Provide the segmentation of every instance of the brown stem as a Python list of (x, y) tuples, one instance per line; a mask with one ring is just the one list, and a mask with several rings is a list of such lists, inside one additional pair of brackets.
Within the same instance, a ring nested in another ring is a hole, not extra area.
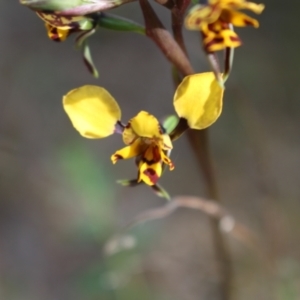
[(172, 0), (156, 0), (154, 1), (161, 5), (169, 9), (172, 9), (174, 6), (174, 1)]
[(177, 0), (175, 5), (174, 6), (171, 11), (172, 13), (172, 27), (173, 35), (176, 41), (180, 47), (184, 52), (187, 56), (187, 51), (185, 45), (183, 36), (182, 31), (182, 27), (184, 18), (184, 14), (187, 8), (190, 3), (190, 0)]
[(172, 29), (174, 37), (180, 47), (184, 52), (186, 54), (187, 52), (184, 41), (181, 28), (182, 28), (183, 18), (178, 12), (173, 9), (172, 14)]
[[(199, 168), (203, 174), (207, 191), (208, 197), (214, 199), (219, 202), (219, 198), (216, 179), (215, 177), (209, 145), (209, 133), (208, 129), (198, 131), (188, 129), (188, 139), (197, 160)], [(210, 219), (213, 238), (213, 245), (216, 257), (219, 264), (220, 284), (220, 299), (225, 300), (229, 300), (232, 282), (232, 267), (228, 247), (219, 227), (219, 221), (213, 218)], [(183, 13), (185, 9), (178, 10), (172, 9), (172, 28), (174, 37), (177, 42), (183, 51), (186, 53), (186, 50), (182, 33)]]
[(207, 129), (198, 131), (194, 130), (188, 130), (187, 134), (191, 147), (197, 159), (198, 166), (202, 171), (206, 188), (207, 186), (207, 193), (210, 197), (210, 198), (214, 199), (219, 202), (219, 197), (218, 192), (217, 185), (213, 168), (212, 158), (210, 154), (209, 145), (209, 133), (208, 128)]
[(226, 82), (231, 72), (233, 61), (234, 52), (234, 48), (228, 47), (225, 49), (225, 53), (224, 70), (223, 79), (224, 83)]
[(166, 30), (158, 17), (147, 0), (140, 0), (140, 5), (145, 19), (146, 35), (154, 41), (161, 50), (164, 55), (184, 76), (189, 75), (194, 73), (193, 69), (187, 57), (184, 52), (179, 46), (170, 33)]
[[(208, 129), (199, 131), (191, 130), (190, 129), (187, 133), (190, 144), (196, 157), (199, 168), (202, 171), (206, 188), (207, 186), (207, 195), (212, 198), (217, 202), (219, 202), (218, 190), (214, 172), (213, 167), (211, 155), (209, 149), (209, 133)], [(220, 299), (225, 300), (230, 300), (233, 273), (232, 275), (232, 265), (229, 250), (226, 242), (220, 230), (219, 223), (217, 220), (211, 218), (211, 227), (213, 239), (213, 245), (215, 252), (216, 257), (219, 265), (220, 283)]]
[(182, 118), (180, 118), (178, 123), (177, 125), (171, 133), (169, 134), (171, 141), (175, 141), (177, 139), (185, 132), (189, 129), (189, 127), (186, 119)]
[(215, 52), (211, 53), (207, 53), (207, 57), (210, 64), (213, 72), (214, 72), (216, 78), (219, 83), (219, 85), (223, 88), (224, 88), (224, 84), (223, 79), (221, 73), (218, 56), (217, 56)]
[[(182, 33), (182, 24), (184, 12), (188, 4), (188, 0), (178, 0), (177, 6), (172, 7), (172, 27), (175, 40), (172, 36), (163, 26), (156, 14), (147, 0), (140, 0), (140, 5), (145, 19), (146, 35), (152, 39), (158, 46), (166, 57), (174, 66), (177, 70), (177, 75), (172, 77), (178, 80), (177, 86), (181, 77), (178, 73), (180, 72), (182, 76), (194, 74), (194, 71), (187, 56)], [(189, 130), (188, 135), (189, 141), (195, 153), (199, 167), (204, 176), (205, 181), (207, 188), (207, 193), (210, 198), (218, 199), (216, 182), (213, 170), (209, 149), (208, 134), (208, 130), (197, 131)], [(222, 234), (219, 228), (219, 222), (211, 219), (213, 239), (213, 245), (216, 252), (216, 256), (220, 266), (220, 299), (225, 300), (230, 300), (230, 295), (232, 275), (230, 257), (227, 247)]]
[(168, 217), (178, 209), (183, 208), (198, 210), (221, 223), (224, 220), (231, 220), (233, 225), (226, 229), (223, 227), (224, 231), (253, 251), (264, 261), (267, 259), (265, 251), (261, 241), (252, 230), (240, 223), (219, 204), (216, 201), (203, 198), (187, 196), (177, 196), (168, 203), (158, 208), (150, 209), (145, 211), (138, 215), (125, 226), (122, 229), (119, 233), (111, 237), (104, 246), (104, 250), (107, 255), (113, 255), (122, 250), (129, 249), (121, 242), (127, 237), (132, 236), (128, 231), (141, 224), (151, 221)]

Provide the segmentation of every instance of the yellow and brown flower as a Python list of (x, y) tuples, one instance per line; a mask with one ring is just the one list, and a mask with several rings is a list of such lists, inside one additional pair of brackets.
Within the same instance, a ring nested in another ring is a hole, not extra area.
[(259, 15), (264, 9), (264, 4), (258, 4), (244, 0), (208, 0), (207, 5), (197, 5), (192, 8), (185, 19), (185, 25), (187, 29), (194, 30), (200, 30), (203, 36), (203, 42), (204, 48), (208, 53), (218, 51), (228, 47), (234, 48), (241, 45), (241, 41), (237, 34), (233, 31), (232, 26), (243, 27), (248, 26), (259, 27), (259, 24), (257, 20), (252, 18), (241, 12), (239, 10), (247, 9)]
[(99, 18), (101, 14), (95, 14), (87, 16), (63, 16), (52, 13), (38, 12), (37, 11), (37, 15), (45, 22), (48, 36), (51, 40), (58, 42), (62, 42), (66, 40), (70, 34), (75, 33), (80, 33), (76, 40), (76, 46), (82, 50), (83, 59), (89, 71), (96, 77), (98, 77), (98, 73), (96, 68), (93, 63), (90, 53), (89, 48), (86, 41), (88, 37), (95, 33)]
[(162, 162), (169, 166), (170, 170), (174, 170), (174, 166), (168, 155), (173, 147), (169, 135), (164, 133), (164, 130), (158, 120), (152, 115), (142, 110), (140, 113), (129, 121), (123, 132), (123, 140), (128, 146), (114, 153), (111, 158), (112, 162), (115, 163), (121, 159), (126, 159), (136, 157), (139, 172), (138, 177), (138, 182), (142, 181), (150, 186), (156, 184), (162, 173)]
[[(168, 166), (171, 171), (175, 168), (170, 158), (170, 154), (173, 147), (170, 135), (175, 139), (185, 130), (189, 128), (198, 129), (206, 128), (216, 121), (220, 114), (222, 109), (223, 90), (219, 85), (215, 79), (214, 74), (210, 72), (187, 76), (178, 87), (174, 96), (174, 107), (182, 123), (186, 124), (186, 127), (176, 128), (173, 130), (174, 134), (169, 135), (157, 119), (152, 115), (144, 111), (139, 112), (136, 116), (131, 119), (126, 126), (121, 123), (121, 111), (118, 104), (108, 91), (101, 87), (88, 85), (70, 91), (63, 99), (63, 106), (71, 121), (76, 130), (84, 137), (94, 139), (107, 137), (115, 133), (120, 133), (126, 146), (114, 153), (111, 157), (112, 162), (115, 164), (118, 160), (125, 159), (135, 158), (138, 171), (138, 175), (136, 180), (127, 180), (120, 182), (124, 185), (134, 185), (138, 183), (143, 182), (158, 191), (157, 181), (161, 177), (164, 166)], [(176, 130), (181, 132), (176, 135)]]

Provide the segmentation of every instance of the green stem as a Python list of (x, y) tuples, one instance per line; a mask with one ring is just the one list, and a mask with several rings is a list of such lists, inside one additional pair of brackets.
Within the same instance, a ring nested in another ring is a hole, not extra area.
[(224, 72), (223, 79), (224, 85), (227, 80), (228, 79), (232, 69), (233, 60), (234, 54), (234, 48), (228, 47), (225, 50), (225, 55)]
[[(224, 85), (227, 80), (228, 79), (232, 69), (234, 54), (234, 48), (230, 47), (226, 47), (225, 52), (225, 57), (224, 70), (223, 79)], [(233, 31), (234, 31), (234, 28), (232, 24), (229, 24), (229, 29)]]

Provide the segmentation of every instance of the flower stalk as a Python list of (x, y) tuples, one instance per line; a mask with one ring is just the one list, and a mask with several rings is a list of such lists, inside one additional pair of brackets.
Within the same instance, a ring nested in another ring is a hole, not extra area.
[[(204, 179), (208, 197), (218, 202), (219, 202), (219, 198), (217, 184), (213, 166), (209, 143), (209, 132), (207, 128), (201, 131), (191, 130), (186, 131), (189, 143), (193, 151), (197, 161), (199, 169), (202, 174)], [(211, 217), (210, 221), (213, 240), (213, 247), (215, 251), (216, 258), (219, 263), (220, 289), (220, 296), (222, 300), (229, 300), (230, 298), (232, 282), (232, 266), (228, 247), (219, 226), (219, 222)], [(183, 51), (186, 53), (186, 49), (182, 34), (182, 24), (180, 21), (182, 20), (184, 11), (181, 11), (182, 15), (180, 17), (180, 10), (176, 15), (172, 12), (172, 26), (174, 38)], [(223, 86), (223, 81), (220, 77), (220, 72), (215, 72), (216, 79), (222, 88)], [(181, 121), (180, 128), (186, 126), (186, 122)], [(179, 76), (172, 78), (179, 79)], [(213, 66), (212, 70), (217, 70)], [(181, 83), (178, 81), (177, 85)]]
[(185, 76), (190, 75), (194, 73), (193, 69), (186, 55), (182, 49), (181, 49), (168, 30), (166, 30), (149, 3), (148, 0), (140, 0), (139, 2), (144, 17), (146, 30), (146, 35), (154, 41), (168, 60)]
[(232, 69), (234, 53), (234, 48), (228, 47), (225, 50), (225, 57), (224, 70), (223, 79), (224, 85), (227, 80), (228, 79)]

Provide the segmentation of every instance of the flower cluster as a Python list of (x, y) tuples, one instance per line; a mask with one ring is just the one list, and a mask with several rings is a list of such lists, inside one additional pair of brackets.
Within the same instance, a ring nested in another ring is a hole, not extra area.
[[(116, 0), (112, 1), (104, 0), (71, 0), (66, 2), (55, 0), (19, 0), (22, 4), (26, 5), (36, 11), (39, 17), (45, 22), (49, 38), (55, 41), (63, 41), (72, 33), (76, 32), (80, 33), (76, 41), (76, 47), (82, 49), (84, 62), (87, 66), (89, 71), (97, 78), (99, 73), (93, 63), (86, 39), (93, 34), (99, 26), (114, 30), (129, 31), (145, 34), (145, 29), (135, 22), (112, 15), (104, 14), (103, 11), (136, 0)], [(248, 26), (259, 27), (258, 21), (239, 11), (246, 9), (258, 14), (262, 12), (264, 8), (264, 4), (258, 4), (244, 0), (207, 0), (207, 4), (202, 5), (200, 4), (193, 6), (185, 18), (185, 25), (187, 29), (200, 31), (203, 38), (203, 48), (207, 54), (213, 53), (227, 48), (232, 49), (242, 45), (241, 38), (233, 31), (233, 26), (242, 27)], [(219, 82), (221, 77), (218, 64), (212, 63), (213, 70)], [(225, 60), (225, 66), (230, 63)]]
[[(187, 29), (200, 31), (203, 39), (203, 47), (212, 66), (212, 72), (193, 74), (193, 70), (185, 53), (185, 48), (181, 33), (182, 20), (189, 1), (176, 0), (163, 4), (172, 11), (174, 39), (164, 27), (147, 0), (140, 0), (141, 7), (145, 20), (145, 28), (135, 22), (102, 12), (102, 11), (136, 0), (72, 0), (68, 1), (50, 0), (20, 0), (22, 4), (26, 5), (35, 11), (45, 24), (49, 38), (55, 41), (61, 42), (67, 39), (72, 33), (77, 33), (76, 46), (82, 50), (84, 62), (93, 75), (97, 77), (98, 73), (93, 63), (87, 43), (87, 38), (94, 34), (99, 26), (114, 30), (134, 32), (147, 35), (154, 40), (174, 67), (177, 86), (173, 100), (174, 108), (177, 114), (177, 124), (170, 130), (154, 116), (144, 111), (139, 112), (124, 125), (121, 120), (121, 110), (117, 102), (107, 90), (100, 86), (86, 85), (75, 89), (67, 93), (63, 99), (63, 106), (74, 127), (83, 137), (93, 139), (104, 138), (116, 133), (121, 134), (125, 147), (117, 151), (110, 157), (113, 164), (120, 160), (134, 158), (137, 169), (137, 177), (132, 180), (121, 180), (122, 185), (135, 185), (143, 183), (153, 188), (159, 196), (168, 197), (167, 193), (158, 185), (158, 181), (162, 174), (165, 167), (173, 170), (175, 166), (170, 157), (173, 147), (172, 143), (188, 129), (202, 130), (213, 124), (221, 115), (224, 89), (224, 85), (230, 73), (233, 57), (233, 49), (241, 45), (241, 41), (238, 35), (234, 32), (233, 27), (259, 26), (258, 21), (239, 11), (246, 9), (260, 15), (265, 5), (241, 0), (207, 0), (206, 5), (195, 5), (185, 17), (185, 25)], [(225, 50), (224, 71), (220, 68), (215, 51)]]

